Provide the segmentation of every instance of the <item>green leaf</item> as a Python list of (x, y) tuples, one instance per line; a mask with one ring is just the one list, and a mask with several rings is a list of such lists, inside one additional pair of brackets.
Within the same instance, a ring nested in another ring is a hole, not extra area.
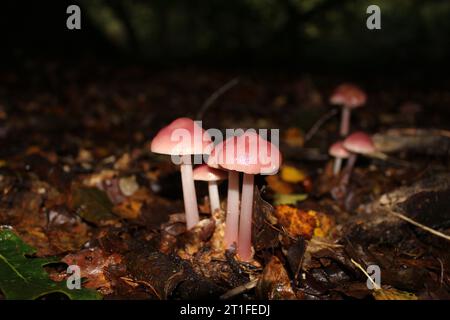
[(298, 202), (303, 201), (307, 198), (307, 195), (305, 194), (275, 194), (274, 197), (274, 205), (289, 204), (294, 205)]
[(89, 222), (99, 225), (106, 221), (115, 219), (116, 217), (112, 212), (113, 205), (106, 194), (106, 193), (96, 188), (80, 187), (74, 189), (72, 194), (73, 200), (73, 204), (78, 214), (84, 219)]
[(10, 230), (6, 229), (0, 229), (0, 288), (6, 299), (23, 300), (28, 300), (35, 299), (50, 293), (61, 293), (74, 300), (92, 300), (101, 299), (101, 295), (95, 291), (86, 288), (78, 289), (69, 289), (66, 284), (66, 281), (59, 282), (55, 282), (51, 280), (46, 272), (43, 268), (47, 264), (60, 262), (57, 258), (32, 258), (28, 256), (35, 254), (36, 249), (28, 245), (24, 242), (14, 233)]

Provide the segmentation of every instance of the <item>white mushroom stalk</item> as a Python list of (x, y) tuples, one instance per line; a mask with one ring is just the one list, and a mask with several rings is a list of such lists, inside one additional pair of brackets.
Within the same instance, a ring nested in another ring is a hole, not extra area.
[(333, 171), (333, 175), (338, 175), (340, 171), (342, 165), (342, 161), (350, 156), (350, 154), (343, 146), (343, 141), (339, 141), (335, 143), (329, 148), (329, 154), (335, 158), (334, 160)]
[(211, 211), (212, 213), (219, 209), (220, 209), (220, 200), (218, 188), (218, 182), (216, 181), (209, 181), (208, 184), (208, 192), (209, 196), (210, 204)]
[(239, 173), (230, 169), (228, 179), (228, 187), (227, 210), (225, 232), (224, 240), (226, 248), (230, 248), (232, 246), (237, 244), (238, 240), (239, 218)]
[(249, 261), (253, 258), (252, 237), (253, 204), (254, 190), (254, 174), (274, 174), (278, 171), (281, 161), (280, 152), (276, 146), (261, 137), (254, 131), (248, 130), (243, 134), (233, 139), (233, 150), (236, 152), (229, 152), (229, 158), (221, 163), (219, 163), (222, 168), (229, 170), (230, 174), (229, 179), (229, 203), (232, 205), (237, 203), (235, 198), (239, 198), (238, 183), (238, 172), (244, 173), (243, 178), (241, 201), (240, 215), (237, 214), (238, 210), (238, 206), (234, 206), (228, 209), (227, 218), (226, 222), (228, 245), (231, 239), (235, 238), (237, 225), (238, 225), (237, 238), (237, 255), (240, 260), (245, 261)]
[(199, 221), (199, 217), (195, 187), (193, 177), (193, 171), (191, 159), (193, 155), (199, 155), (205, 153), (211, 143), (211, 139), (199, 125), (191, 119), (187, 118), (178, 118), (167, 126), (161, 129), (153, 139), (151, 143), (151, 151), (155, 153), (171, 155), (173, 162), (180, 165), (181, 177), (187, 229), (193, 228)]
[(194, 181), (193, 176), (193, 170), (191, 160), (191, 156), (182, 156), (182, 163), (180, 166), (182, 185), (184, 205), (185, 207), (186, 223), (187, 229), (192, 229), (199, 221), (199, 215), (198, 210), (196, 193)]
[(253, 206), (254, 184), (254, 174), (244, 174), (243, 179), (242, 193), (241, 204), (241, 210), (239, 226), (238, 249), (237, 254), (238, 252), (239, 257), (245, 261), (250, 260), (253, 254), (252, 247), (252, 241), (251, 237), (252, 233), (252, 220)]
[(211, 213), (213, 213), (220, 208), (220, 201), (218, 189), (218, 181), (226, 179), (227, 175), (226, 172), (209, 166), (205, 164), (201, 164), (203, 165), (197, 166), (194, 170), (193, 174), (194, 176), (194, 180), (207, 181), (208, 183), (208, 194), (209, 196)]

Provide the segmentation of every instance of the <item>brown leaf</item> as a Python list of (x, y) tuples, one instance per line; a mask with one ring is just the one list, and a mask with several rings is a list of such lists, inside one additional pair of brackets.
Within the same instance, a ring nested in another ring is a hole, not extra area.
[(261, 299), (278, 300), (285, 299), (289, 300), (297, 298), (293, 290), (291, 285), (290, 280), (286, 271), (280, 260), (275, 256), (273, 256), (265, 268), (258, 283), (256, 288), (257, 296)]

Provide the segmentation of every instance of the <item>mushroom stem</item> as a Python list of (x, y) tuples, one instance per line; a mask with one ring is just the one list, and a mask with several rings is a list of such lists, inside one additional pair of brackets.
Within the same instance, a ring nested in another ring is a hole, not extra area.
[(214, 211), (220, 208), (220, 200), (218, 190), (218, 182), (216, 181), (209, 181), (208, 184), (209, 197), (210, 201), (211, 213), (212, 213), (216, 212)]
[(190, 155), (184, 155), (182, 161), (180, 168), (182, 183), (183, 194), (185, 210), (187, 229), (190, 229), (196, 225), (199, 221), (199, 217), (195, 187), (193, 176), (193, 170)]
[(350, 121), (351, 109), (347, 107), (343, 107), (342, 110), (341, 120), (340, 131), (340, 135), (343, 137), (347, 136), (349, 132), (350, 128)]
[(358, 155), (353, 153), (349, 158), (340, 183), (342, 187), (343, 185), (345, 188), (348, 184), (349, 183), (352, 170), (356, 162), (357, 156)]
[(230, 248), (233, 244), (237, 244), (238, 239), (239, 217), (239, 173), (236, 171), (229, 170), (228, 185), (227, 211), (225, 230), (224, 239), (226, 249)]
[(242, 193), (241, 206), (241, 211), (239, 229), (238, 244), (238, 248), (237, 252), (239, 256), (243, 261), (249, 261), (252, 257), (252, 244), (251, 240), (252, 226), (253, 199), (254, 189), (254, 175), (250, 174), (244, 174), (243, 181)]
[(336, 156), (334, 160), (333, 173), (335, 176), (339, 174), (342, 164), (342, 160), (344, 159), (337, 157)]

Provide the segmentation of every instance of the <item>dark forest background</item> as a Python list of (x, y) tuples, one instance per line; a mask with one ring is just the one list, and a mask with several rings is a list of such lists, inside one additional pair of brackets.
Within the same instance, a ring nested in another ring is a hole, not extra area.
[[(160, 65), (185, 63), (266, 67), (281, 66), (291, 69), (326, 71), (350, 71), (378, 70), (385, 72), (398, 69), (403, 70), (441, 71), (450, 56), (450, 1), (446, 0), (211, 0), (152, 0), (79, 0), (65, 1), (2, 1), (0, 5), (0, 30), (2, 63), (8, 65), (12, 62), (24, 63), (28, 58), (64, 57), (68, 59), (79, 59), (87, 56), (95, 59), (133, 62)], [(82, 11), (82, 29), (77, 31), (66, 30), (66, 7), (71, 4), (78, 4)], [(373, 31), (366, 29), (366, 7), (371, 4), (380, 5), (382, 12), (382, 30)]]

